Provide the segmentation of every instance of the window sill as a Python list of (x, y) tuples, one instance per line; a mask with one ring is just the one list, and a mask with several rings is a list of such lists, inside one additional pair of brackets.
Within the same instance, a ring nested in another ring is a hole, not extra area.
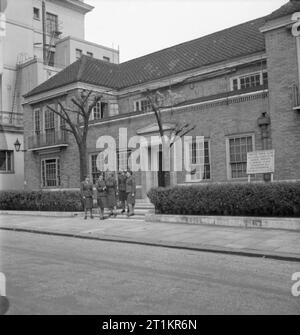
[(0, 171), (0, 174), (15, 174), (15, 171)]

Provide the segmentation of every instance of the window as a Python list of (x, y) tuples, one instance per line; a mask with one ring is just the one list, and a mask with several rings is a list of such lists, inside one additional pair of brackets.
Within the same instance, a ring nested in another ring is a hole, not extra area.
[(35, 7), (33, 9), (33, 18), (36, 20), (40, 20), (40, 9)]
[(13, 151), (7, 150), (0, 150), (0, 172), (13, 172)]
[(81, 58), (82, 54), (82, 50), (78, 49), (76, 49), (76, 58), (77, 60)]
[(104, 162), (105, 161), (101, 160), (101, 155), (96, 154), (92, 154), (91, 157), (91, 169), (92, 181), (95, 185), (97, 179), (98, 179), (101, 172), (97, 167), (97, 159), (100, 160), (100, 165), (102, 172), (104, 169)]
[(117, 103), (110, 103), (109, 110), (109, 116), (114, 116), (119, 114), (119, 107)]
[(96, 106), (93, 109), (92, 115), (92, 119), (97, 120), (102, 119), (108, 116), (108, 103), (104, 102), (97, 102)]
[(228, 139), (229, 153), (229, 162), (230, 174), (230, 178), (240, 178), (247, 177), (247, 172), (246, 174), (247, 166), (247, 152), (253, 151), (253, 136), (245, 136), (243, 137), (236, 137)]
[(60, 181), (60, 161), (57, 157), (53, 159), (43, 159), (41, 162), (41, 169), (42, 187), (56, 187), (60, 186), (61, 182)]
[(92, 57), (93, 57), (93, 53), (91, 52), (87, 52), (87, 56)]
[(39, 135), (40, 133), (41, 128), (40, 125), (40, 109), (35, 109), (34, 112), (34, 131), (36, 135)]
[(134, 111), (137, 112), (148, 112), (152, 110), (150, 101), (147, 99), (142, 99), (134, 102)]
[(105, 56), (103, 56), (103, 60), (109, 62), (110, 62), (110, 58)]
[(52, 68), (55, 64), (55, 52), (53, 51), (48, 51), (47, 60), (47, 64), (48, 66), (52, 66)]
[(189, 156), (188, 156), (191, 169), (191, 172), (186, 175), (186, 181), (194, 181), (209, 180), (211, 177), (210, 161), (209, 142), (208, 140), (204, 140), (200, 136), (200, 138), (196, 137), (191, 140), (189, 144)]
[(262, 85), (267, 86), (268, 82), (268, 75), (266, 71), (262, 71), (264, 72), (259, 72), (246, 75), (234, 78), (231, 79), (231, 88), (233, 91), (238, 90), (240, 90), (255, 87), (260, 86)]
[(47, 33), (52, 35), (52, 34), (57, 32), (58, 30), (58, 16), (48, 12), (46, 14), (46, 29)]
[(96, 120), (104, 118), (103, 117), (103, 112), (101, 108), (101, 102), (97, 102), (96, 106), (93, 108), (92, 115), (92, 119)]
[(54, 112), (49, 109), (47, 109), (46, 108), (44, 118), (45, 116), (45, 125), (46, 143), (49, 145), (54, 144), (55, 140), (55, 127)]

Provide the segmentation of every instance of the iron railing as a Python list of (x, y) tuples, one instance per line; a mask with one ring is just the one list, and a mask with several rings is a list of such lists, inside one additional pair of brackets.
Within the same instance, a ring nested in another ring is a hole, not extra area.
[(68, 135), (66, 131), (55, 131), (51, 129), (52, 130), (46, 130), (44, 133), (36, 132), (35, 135), (28, 137), (28, 149), (35, 149), (45, 147), (60, 145), (68, 145)]

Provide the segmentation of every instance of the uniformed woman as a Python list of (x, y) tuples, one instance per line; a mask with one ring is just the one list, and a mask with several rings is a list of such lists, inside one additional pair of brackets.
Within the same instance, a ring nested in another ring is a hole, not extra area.
[(126, 178), (127, 180), (126, 174), (126, 170), (125, 172), (124, 170), (120, 172), (118, 178), (118, 189), (119, 199), (121, 203), (122, 209), (121, 213), (124, 213), (125, 211), (126, 205), (125, 203), (127, 199), (126, 186)]
[(129, 211), (127, 215), (128, 217), (134, 215), (135, 198), (136, 192), (136, 186), (135, 179), (132, 173), (132, 171), (127, 171), (126, 176), (127, 174), (126, 184), (127, 202), (127, 206), (128, 204)]
[(98, 180), (96, 181), (97, 199), (97, 203), (99, 210), (100, 220), (104, 220), (104, 209), (107, 205), (106, 206), (107, 190), (106, 185), (103, 174), (100, 174)]
[(115, 217), (117, 216), (116, 207), (117, 203), (116, 203), (117, 183), (113, 172), (110, 172), (105, 180), (107, 192), (107, 206), (110, 211), (110, 212), (109, 216), (114, 215)]
[(81, 182), (81, 195), (83, 199), (84, 203), (84, 208), (85, 214), (84, 219), (87, 219), (87, 210), (89, 210), (91, 219), (93, 219), (92, 211), (93, 205), (93, 185), (90, 181), (89, 177), (86, 177), (84, 181)]

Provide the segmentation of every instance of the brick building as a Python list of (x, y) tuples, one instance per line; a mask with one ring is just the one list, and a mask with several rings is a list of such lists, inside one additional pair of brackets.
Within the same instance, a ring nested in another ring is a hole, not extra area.
[[(159, 134), (154, 114), (145, 97), (146, 90), (157, 92), (165, 96), (165, 106), (160, 110), (166, 134), (174, 128), (177, 123), (196, 125), (189, 135), (194, 137), (187, 145), (194, 169), (192, 173), (186, 171), (170, 173), (170, 184), (233, 182), (247, 182), (246, 167), (248, 151), (267, 149), (275, 149), (275, 166), (274, 181), (300, 180), (300, 107), (298, 90), (300, 73), (300, 38), (297, 30), (300, 5), (298, 1), (292, 1), (267, 16), (135, 59), (119, 64), (113, 64), (84, 56), (30, 92), (26, 96), (24, 123), (26, 153), (25, 158), (25, 178), (29, 189), (62, 189), (79, 187), (79, 160), (77, 147), (72, 136), (61, 131), (58, 117), (47, 109), (47, 105), (57, 106), (58, 100), (68, 105), (72, 96), (80, 89), (93, 90), (104, 96), (93, 112), (89, 127), (88, 146), (89, 174), (95, 178), (98, 174), (96, 161), (100, 151), (96, 146), (97, 140), (101, 135), (109, 135), (117, 139), (121, 128), (127, 128), (127, 138), (138, 135), (148, 139), (150, 135)], [(158, 172), (137, 172), (138, 197), (145, 198), (149, 188), (160, 184)], [(149, 156), (149, 164), (160, 165), (162, 159), (158, 142), (149, 144), (145, 151)], [(118, 167), (125, 167), (125, 154), (118, 150)], [(258, 181), (264, 180), (263, 175), (255, 175), (252, 179)], [(196, 136), (204, 136), (204, 146), (197, 140)]]

